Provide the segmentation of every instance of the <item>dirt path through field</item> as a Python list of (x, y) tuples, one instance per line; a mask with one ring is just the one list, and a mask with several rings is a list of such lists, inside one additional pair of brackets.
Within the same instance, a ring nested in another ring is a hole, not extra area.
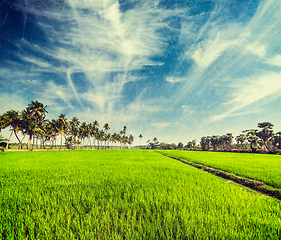
[(227, 179), (256, 191), (269, 196), (274, 197), (280, 200), (281, 200), (281, 189), (275, 188), (271, 186), (265, 184), (265, 183), (258, 181), (252, 179), (244, 178), (235, 174), (223, 171), (224, 170), (217, 169), (201, 164), (189, 161), (185, 159), (172, 156), (169, 155), (164, 153), (158, 152), (159, 153), (163, 155), (181, 162), (197, 168), (206, 171), (215, 175), (222, 178)]

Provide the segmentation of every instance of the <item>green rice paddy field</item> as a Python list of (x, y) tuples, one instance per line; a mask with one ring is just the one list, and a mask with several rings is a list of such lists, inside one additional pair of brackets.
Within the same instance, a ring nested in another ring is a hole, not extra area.
[(263, 182), (269, 185), (277, 188), (281, 188), (281, 155), (265, 154), (242, 153), (220, 152), (194, 151), (170, 150), (157, 150), (160, 152), (173, 156), (185, 159), (189, 161), (202, 164), (222, 170), (236, 174), (242, 177), (246, 177), (255, 180)]
[(0, 153), (0, 239), (279, 239), (281, 234), (281, 205), (279, 200), (255, 193), (205, 172), (179, 162), (149, 150), (107, 150), (103, 151), (55, 151), (33, 152), (8, 152)]

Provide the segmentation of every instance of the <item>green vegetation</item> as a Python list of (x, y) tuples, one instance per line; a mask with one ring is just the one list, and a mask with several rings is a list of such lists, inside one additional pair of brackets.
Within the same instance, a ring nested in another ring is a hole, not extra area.
[(189, 141), (185, 146), (180, 141), (177, 145), (173, 143), (171, 144), (162, 142), (154, 148), (172, 150), (180, 149), (191, 150), (216, 151), (240, 152), (257, 153), (281, 153), (281, 131), (274, 133), (273, 128), (274, 125), (269, 122), (262, 122), (257, 125), (258, 129), (250, 129), (242, 131), (242, 133), (234, 138), (231, 132), (224, 135), (203, 136), (198, 144), (196, 144), (196, 140)]
[[(22, 149), (23, 142), (26, 136), (28, 136), (27, 150), (31, 150), (41, 148), (46, 149), (47, 145), (52, 149), (57, 147), (57, 138), (59, 135), (61, 139), (59, 147), (59, 151), (62, 147), (64, 138), (64, 144), (68, 149), (89, 147), (91, 148), (96, 147), (95, 143), (97, 140), (97, 148), (102, 147), (102, 143), (104, 143), (104, 148), (109, 148), (109, 143), (114, 143), (116, 149), (116, 143), (119, 143), (120, 147), (126, 147), (127, 144), (131, 145), (135, 139), (131, 134), (129, 137), (125, 135), (126, 131), (126, 125), (120, 133), (121, 134), (111, 134), (107, 132), (110, 128), (108, 123), (105, 123), (102, 129), (99, 129), (99, 124), (96, 120), (88, 124), (85, 122), (80, 123), (77, 117), (73, 117), (69, 122), (64, 114), (60, 114), (57, 119), (50, 120), (46, 119), (47, 108), (48, 107), (37, 101), (31, 101), (31, 103), (23, 110), (21, 112), (13, 110), (7, 111), (0, 116), (0, 136), (1, 134), (1, 129), (10, 128), (11, 133), (5, 147), (7, 149), (9, 148), (9, 144), (12, 136), (14, 134), (18, 141), (18, 149)], [(20, 132), (22, 136), (21, 140), (19, 135)]]
[(8, 152), (0, 153), (0, 239), (158, 239), (276, 239), (280, 236), (281, 216), (281, 206), (280, 201), (248, 191), (217, 177), (161, 155), (149, 150), (115, 150), (111, 151), (59, 151), (37, 152)]
[(168, 155), (186, 159), (193, 162), (202, 164), (236, 174), (242, 177), (246, 177), (252, 179), (263, 182), (269, 185), (274, 187), (281, 188), (281, 156), (277, 155), (260, 154), (242, 153), (215, 152), (193, 151), (168, 150), (157, 150)]

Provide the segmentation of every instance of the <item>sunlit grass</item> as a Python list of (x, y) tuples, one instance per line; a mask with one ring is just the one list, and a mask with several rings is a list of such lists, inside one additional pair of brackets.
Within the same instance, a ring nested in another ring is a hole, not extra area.
[(281, 156), (279, 155), (262, 154), (244, 153), (215, 152), (195, 151), (168, 150), (158, 150), (161, 152), (165, 153), (169, 155), (178, 157), (186, 159), (193, 162), (199, 163), (229, 172), (234, 173), (240, 176), (245, 177), (256, 180), (261, 181), (269, 185), (274, 187), (281, 188)]
[(246, 191), (212, 175), (163, 156), (155, 152), (143, 150), (113, 150), (111, 151), (11, 152), (0, 154), (0, 239), (62, 239), (194, 239), (224, 239), (273, 239), (279, 237), (281, 225), (281, 218), (280, 201)]

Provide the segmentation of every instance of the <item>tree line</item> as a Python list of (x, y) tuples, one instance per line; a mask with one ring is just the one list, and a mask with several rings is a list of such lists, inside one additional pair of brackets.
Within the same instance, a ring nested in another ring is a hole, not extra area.
[(190, 141), (184, 146), (182, 142), (179, 142), (177, 146), (175, 143), (169, 144), (161, 142), (158, 146), (158, 148), (165, 149), (183, 149), (192, 150), (215, 151), (237, 151), (242, 152), (265, 153), (281, 153), (281, 131), (274, 133), (273, 129), (274, 125), (269, 122), (262, 122), (257, 124), (258, 129), (251, 129), (243, 130), (242, 133), (235, 137), (230, 133), (223, 135), (203, 136), (200, 140), (198, 145), (195, 140)]
[[(26, 108), (21, 111), (10, 110), (0, 115), (0, 141), (5, 144), (5, 148), (8, 149), (12, 135), (14, 134), (19, 144), (18, 149), (22, 149), (23, 142), (26, 137), (28, 138), (27, 145), (27, 149), (30, 150), (41, 148), (45, 149), (48, 145), (51, 148), (59, 148), (59, 150), (64, 146), (68, 149), (77, 149), (86, 146), (86, 149), (91, 148), (109, 148), (111, 144), (115, 143), (115, 147), (121, 148), (127, 147), (127, 144), (132, 145), (134, 138), (132, 135), (126, 137), (126, 126), (118, 133), (109, 134), (110, 127), (106, 122), (102, 128), (96, 120), (91, 123), (80, 122), (78, 118), (74, 117), (69, 121), (64, 114), (60, 114), (57, 119), (50, 120), (46, 118), (47, 110), (47, 106), (45, 106), (41, 103), (37, 101), (32, 101)], [(10, 127), (11, 133), (8, 139), (2, 139), (1, 130)], [(60, 136), (61, 140), (59, 144), (57, 144), (57, 137)], [(23, 136), (20, 138), (19, 133)]]

